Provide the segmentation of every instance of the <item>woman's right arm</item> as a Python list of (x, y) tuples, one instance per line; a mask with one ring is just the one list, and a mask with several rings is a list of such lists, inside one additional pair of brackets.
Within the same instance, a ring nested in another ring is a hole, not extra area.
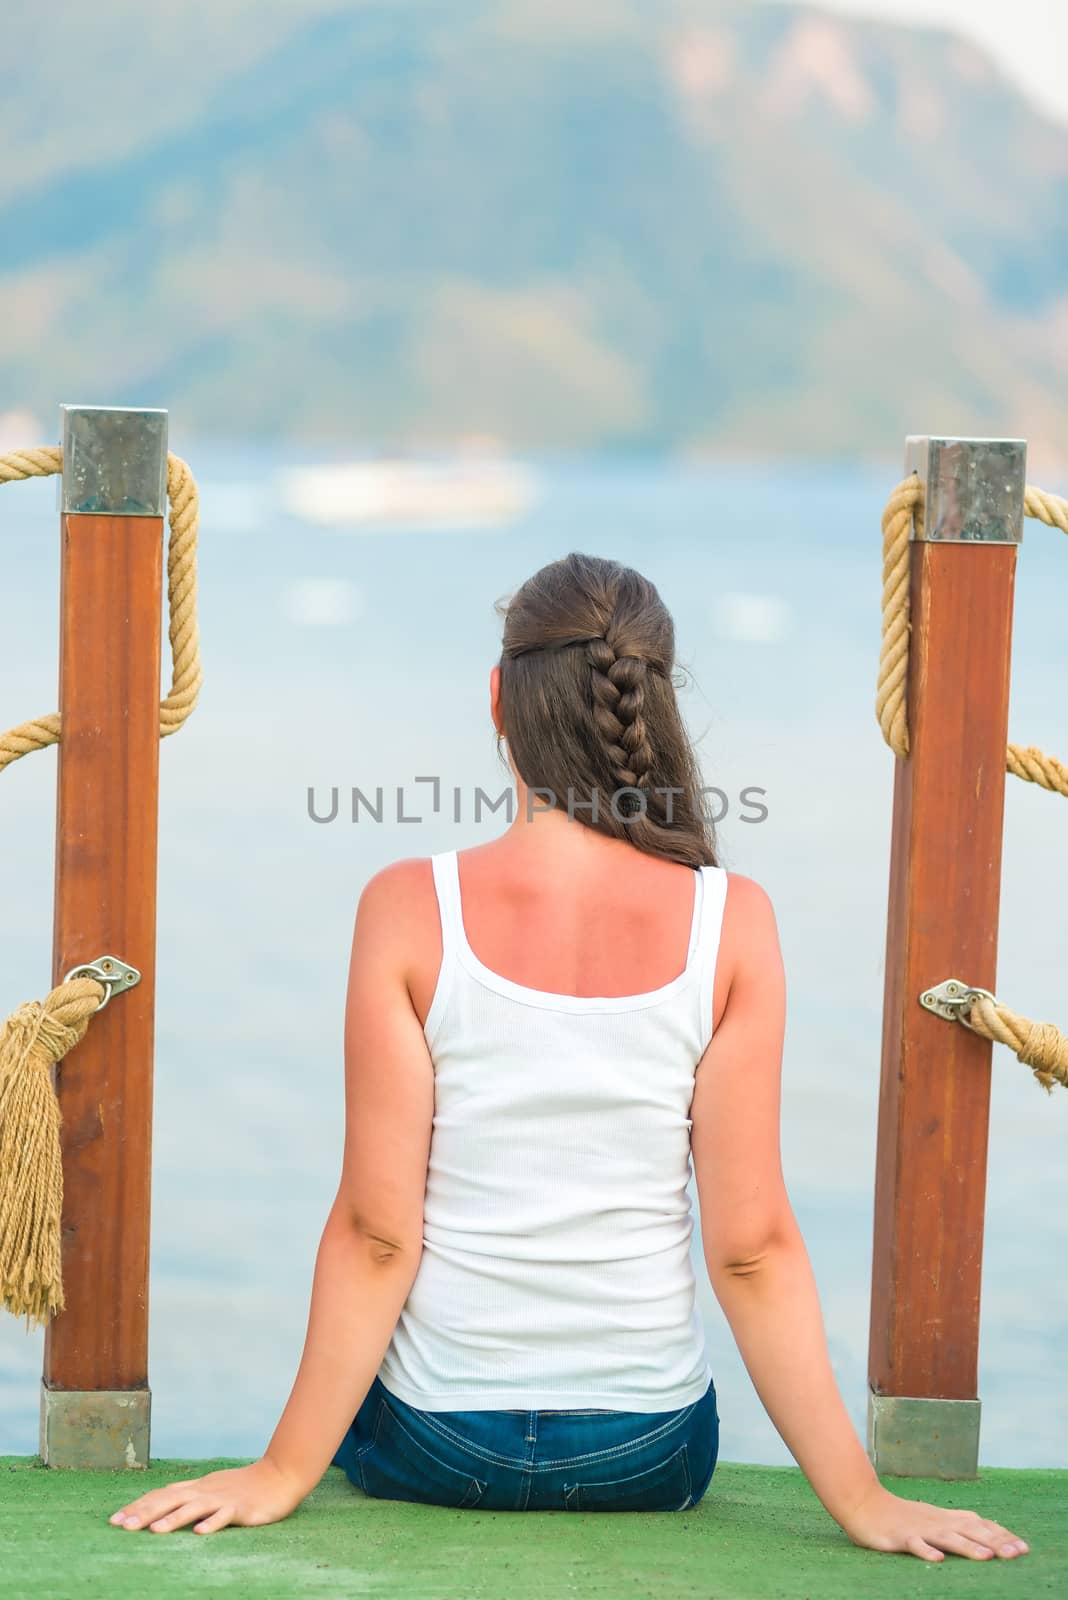
[(761, 1402), (825, 1508), (855, 1543), (882, 1551), (904, 1551), (935, 1562), (947, 1551), (979, 1559), (1005, 1554), (1017, 1536), (970, 1511), (945, 1509), (897, 1496), (882, 1487), (850, 1418), (833, 1374), (811, 1262), (785, 1190), (780, 1153), (781, 1068), (785, 1027), (785, 978), (774, 914), (766, 893), (754, 881), (733, 873), (729, 877), (721, 948), (728, 965), (726, 1005), (697, 1073), (692, 1109), (692, 1150), (699, 1197), (703, 1247), (710, 1280)]

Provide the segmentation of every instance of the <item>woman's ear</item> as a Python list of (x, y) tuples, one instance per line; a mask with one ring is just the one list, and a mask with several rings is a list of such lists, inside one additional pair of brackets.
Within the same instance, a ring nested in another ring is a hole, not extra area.
[(501, 677), (499, 665), (495, 665), (491, 670), (490, 679), (490, 704), (491, 716), (495, 729), (499, 735), (503, 732), (500, 704), (500, 683)]

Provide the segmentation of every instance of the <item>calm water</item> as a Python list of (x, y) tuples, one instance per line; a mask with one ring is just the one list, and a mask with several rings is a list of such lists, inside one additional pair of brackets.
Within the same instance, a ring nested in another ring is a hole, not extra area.
[[(894, 470), (540, 466), (533, 510), (501, 531), (358, 534), (307, 528), (271, 510), (271, 472), (286, 463), (253, 449), (223, 450), (176, 439), (202, 482), (201, 621), (206, 684), (192, 723), (163, 744), (150, 1364), (154, 1456), (260, 1454), (288, 1396), (303, 1346), (314, 1254), (340, 1171), (343, 1107), (341, 1036), (346, 965), (356, 898), (369, 875), (393, 858), (475, 843), (501, 830), (501, 817), (472, 818), (473, 791), (504, 787), (488, 719), (486, 681), (500, 635), (492, 604), (543, 562), (576, 547), (618, 557), (647, 571), (673, 611), (689, 682), (682, 699), (707, 779), (728, 797), (719, 832), (725, 864), (760, 879), (777, 905), (790, 985), (782, 1144), (789, 1190), (814, 1263), (835, 1370), (858, 1431), (864, 1436), (872, 1205), (892, 764), (872, 715), (879, 633), (880, 515)], [(995, 1053), (980, 1363), (984, 1464), (1068, 1467), (1068, 1402), (1062, 1352), (1068, 1337), (1068, 1093), (1047, 1097), (1007, 1050)], [(1068, 806), (1012, 781), (1007, 802), (999, 992), (1028, 1014), (1068, 1021)], [(0, 653), (0, 725), (55, 708), (58, 585), (55, 486), (8, 487), (0, 500), (0, 565), (5, 621)], [(21, 762), (0, 780), (7, 913), (0, 931), (2, 1011), (48, 989), (55, 754)], [(1060, 535), (1029, 522), (1019, 565), (1012, 727), (1016, 740), (1068, 753), (1068, 546)], [(724, 1459), (783, 1464), (791, 1459), (756, 1395), (694, 1252), (719, 1401)], [(35, 1451), (43, 1332), (0, 1320), (0, 1452)], [(411, 823), (308, 820), (308, 786), (327, 804), (330, 788), (401, 791)], [(755, 825), (737, 798), (746, 786), (763, 788), (767, 819)], [(448, 799), (434, 816), (424, 775), (439, 776)]]

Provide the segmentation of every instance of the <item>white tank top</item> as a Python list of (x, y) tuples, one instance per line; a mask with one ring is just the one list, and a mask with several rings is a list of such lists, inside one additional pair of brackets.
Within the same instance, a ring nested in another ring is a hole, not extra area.
[(656, 990), (620, 997), (576, 997), (527, 988), (488, 969), (469, 947), (464, 930), (455, 850), (431, 857), (441, 919), (444, 956), (424, 1029), (435, 1071), (435, 1105), (424, 1211), (424, 1247), (416, 1278), (380, 1368), (379, 1381), (398, 1398), (424, 1410), (596, 1408), (651, 1413), (679, 1408), (699, 1400), (711, 1380), (691, 1261), (690, 1116), (695, 1070), (711, 1037), (713, 985), (727, 881), (725, 869), (707, 866), (695, 871), (695, 902), (685, 970)]

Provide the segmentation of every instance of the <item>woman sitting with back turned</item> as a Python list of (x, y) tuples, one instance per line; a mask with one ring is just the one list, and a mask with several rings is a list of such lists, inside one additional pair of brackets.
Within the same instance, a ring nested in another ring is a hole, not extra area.
[(673, 624), (652, 583), (615, 562), (574, 554), (535, 573), (505, 607), (502, 658), (491, 674), (491, 713), (517, 782), (517, 814), (502, 837), (472, 849), (401, 861), (374, 875), (360, 898), (352, 950), (346, 1023), (346, 1132), (342, 1176), (317, 1255), (306, 1345), (291, 1397), (261, 1460), (148, 1492), (112, 1518), (128, 1527), (214, 1531), (230, 1524), (259, 1525), (287, 1517), (335, 1462), (371, 1497), (486, 1509), (670, 1511), (694, 1506), (710, 1487), (718, 1454), (717, 1398), (695, 1302), (688, 1179), (693, 1154), (708, 1276), (764, 1405), (824, 1506), (855, 1544), (926, 1558), (1008, 1556), (1027, 1546), (977, 1514), (900, 1498), (881, 1486), (835, 1386), (810, 1262), (783, 1184), (778, 1131), (785, 1008), (783, 970), (772, 907), (757, 883), (719, 867), (673, 685)]

